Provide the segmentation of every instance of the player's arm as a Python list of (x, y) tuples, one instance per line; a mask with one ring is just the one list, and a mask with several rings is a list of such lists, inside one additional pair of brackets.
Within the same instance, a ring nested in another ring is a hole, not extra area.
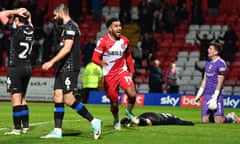
[(220, 67), (218, 71), (218, 83), (217, 83), (215, 91), (212, 97), (213, 99), (217, 99), (217, 97), (218, 97), (221, 90), (223, 86), (224, 81), (226, 72), (226, 68), (224, 67)]
[(211, 99), (207, 102), (208, 106), (209, 109), (213, 110), (217, 109), (217, 100), (221, 90), (223, 86), (223, 84), (225, 77), (226, 72), (226, 68), (227, 67), (223, 66), (219, 68), (218, 71), (218, 80), (215, 91), (214, 92)]
[(103, 67), (108, 65), (107, 62), (102, 60), (103, 51), (103, 47), (101, 41), (101, 40), (97, 42), (97, 46), (94, 50), (92, 58), (92, 62), (94, 62), (94, 63)]
[(0, 20), (3, 25), (6, 25), (8, 23), (9, 19), (10, 16), (15, 15), (19, 15), (23, 17), (26, 17), (26, 12), (28, 12), (27, 9), (23, 8), (19, 8), (19, 9), (12, 10), (8, 10), (2, 11), (0, 13)]
[(197, 94), (195, 98), (195, 104), (198, 105), (199, 105), (200, 98), (202, 95), (203, 94), (206, 83), (206, 73), (205, 71), (204, 76), (201, 82), (200, 88), (198, 90)]
[(126, 62), (128, 67), (131, 74), (133, 75), (135, 71), (134, 67), (133, 60), (129, 46), (126, 54)]
[(59, 52), (58, 52), (56, 56), (55, 56), (49, 61), (43, 64), (42, 67), (43, 70), (47, 70), (52, 67), (55, 63), (59, 61), (63, 58), (69, 53), (70, 53), (73, 43), (73, 40), (71, 39), (66, 39), (65, 41), (64, 39), (64, 44), (63, 48), (61, 48)]
[(28, 17), (28, 24), (33, 27), (33, 25), (31, 19), (31, 14), (28, 10), (25, 14), (26, 17)]

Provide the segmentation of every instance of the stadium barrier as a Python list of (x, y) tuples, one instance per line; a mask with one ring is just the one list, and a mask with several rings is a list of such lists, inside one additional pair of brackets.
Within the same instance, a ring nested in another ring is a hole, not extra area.
[[(194, 104), (194, 100), (195, 96), (193, 95), (172, 94), (149, 93), (138, 93), (136, 97), (136, 105), (140, 106), (147, 105), (167, 106), (176, 107), (174, 106), (187, 107), (198, 107)], [(90, 92), (89, 103), (92, 104), (110, 104), (110, 102), (105, 93), (103, 92), (96, 91), (92, 91)], [(229, 108), (240, 108), (240, 96), (239, 96), (228, 95), (224, 96), (224, 107)], [(119, 102), (123, 105), (125, 105), (127, 102), (127, 98), (126, 94), (122, 93), (119, 96)], [(201, 105), (201, 100), (200, 102), (200, 107)]]
[[(169, 106), (176, 107), (174, 106), (187, 107), (196, 107), (194, 104), (194, 100), (195, 96), (193, 95), (171, 94), (149, 93), (138, 93), (136, 99), (136, 105), (140, 106), (147, 105)], [(30, 80), (28, 89), (27, 94), (27, 99), (30, 101), (44, 101), (48, 102), (53, 100), (53, 88), (54, 78), (53, 78), (32, 77)], [(89, 100), (89, 104), (110, 104), (110, 102), (105, 93), (106, 92), (98, 91), (91, 91), (90, 93)], [(240, 96), (229, 95), (225, 95), (224, 98), (224, 107), (231, 108), (240, 108)], [(0, 75), (0, 100), (10, 100), (9, 94), (6, 91), (6, 77), (1, 77)], [(124, 106), (127, 102), (127, 98), (126, 94), (122, 93), (120, 93), (119, 98), (119, 102)]]

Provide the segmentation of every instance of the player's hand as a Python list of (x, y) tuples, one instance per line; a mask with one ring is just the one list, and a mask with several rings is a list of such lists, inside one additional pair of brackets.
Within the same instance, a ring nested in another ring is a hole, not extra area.
[(42, 65), (42, 69), (46, 71), (53, 66), (53, 63), (49, 62), (47, 62)]
[(204, 89), (203, 87), (200, 87), (198, 91), (194, 101), (195, 105), (199, 106), (200, 105), (199, 100), (200, 102), (200, 97), (202, 96)]
[(194, 104), (198, 106), (200, 105), (200, 97), (196, 96), (194, 100)]
[(216, 110), (217, 108), (217, 100), (213, 98), (211, 99), (207, 102), (208, 108), (208, 109), (212, 110)]
[(109, 64), (105, 61), (101, 61), (101, 66), (104, 67), (108, 65)]
[(212, 110), (216, 110), (217, 108), (217, 101), (220, 91), (219, 90), (215, 90), (213, 96), (212, 94), (212, 98), (207, 102), (208, 108), (208, 109)]
[(25, 8), (19, 8), (18, 10), (17, 8), (17, 13), (19, 16), (26, 17), (26, 13), (28, 13), (28, 10)]

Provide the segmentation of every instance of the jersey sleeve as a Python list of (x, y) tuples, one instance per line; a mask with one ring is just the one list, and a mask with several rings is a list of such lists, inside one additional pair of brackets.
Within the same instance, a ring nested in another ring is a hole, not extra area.
[(97, 43), (96, 48), (94, 50), (92, 58), (92, 62), (93, 62), (98, 65), (102, 64), (101, 63), (103, 52), (103, 50), (104, 46), (102, 40), (100, 39)]
[(68, 28), (67, 26), (64, 32), (64, 39), (67, 40), (74, 40), (77, 33), (75, 29), (74, 31), (74, 28), (72, 26), (68, 26)]
[(225, 64), (224, 63), (220, 63), (219, 66), (218, 71), (218, 75), (220, 75), (224, 76), (226, 74), (227, 68)]

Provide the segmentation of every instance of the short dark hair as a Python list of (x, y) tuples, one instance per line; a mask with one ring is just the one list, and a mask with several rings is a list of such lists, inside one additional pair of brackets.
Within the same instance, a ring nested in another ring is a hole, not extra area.
[(60, 4), (58, 5), (57, 5), (53, 11), (56, 12), (63, 12), (65, 14), (69, 15), (69, 8), (64, 4)]
[(210, 43), (209, 46), (214, 46), (215, 50), (217, 51), (219, 56), (222, 54), (222, 48), (221, 44), (217, 43)]
[(106, 23), (106, 27), (108, 28), (113, 22), (120, 21), (118, 18), (112, 17), (114, 18), (110, 18)]

